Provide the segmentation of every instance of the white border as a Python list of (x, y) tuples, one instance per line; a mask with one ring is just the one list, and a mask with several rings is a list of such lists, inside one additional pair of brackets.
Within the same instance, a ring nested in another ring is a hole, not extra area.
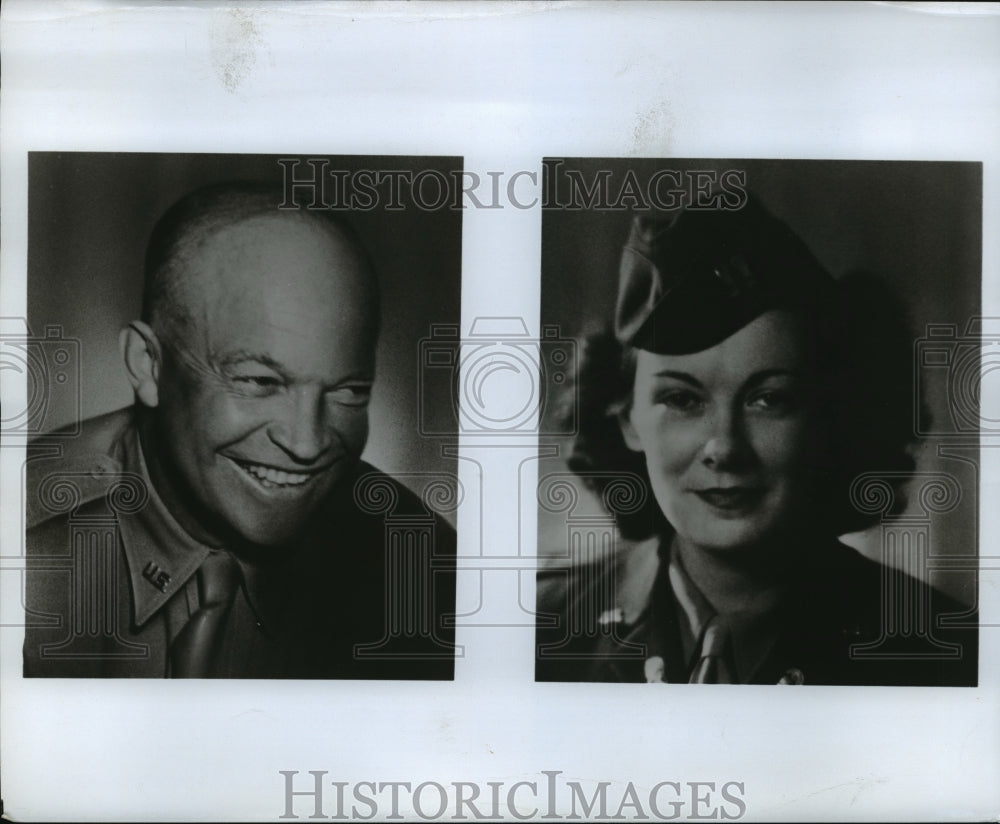
[[(10, 2), (3, 7), (1, 315), (24, 315), (27, 150), (77, 150), (459, 154), (470, 169), (504, 171), (537, 168), (543, 155), (982, 160), (984, 164), (984, 314), (1000, 315), (1000, 235), (987, 228), (1000, 226), (1000, 10), (997, 5), (583, 4), (415, 4)], [(20, 632), (5, 628), (0, 639), (3, 796), (11, 819), (139, 820), (274, 819), (284, 810), (280, 770), (326, 770), (337, 780), (541, 781), (540, 770), (563, 770), (566, 776), (649, 786), (661, 781), (745, 781), (748, 819), (995, 819), (1000, 808), (997, 667), (1000, 632), (983, 630), (980, 689), (726, 688), (639, 690), (596, 685), (535, 685), (531, 680), (532, 630), (460, 630), (467, 652), (452, 684), (95, 682), (20, 680)], [(506, 209), (465, 213), (463, 317), (515, 315), (538, 327), (539, 211)], [(18, 454), (2, 449), (2, 546), (17, 543)], [(506, 498), (487, 489), (485, 552), (511, 541)], [(983, 621), (1000, 623), (997, 571), (982, 574)], [(997, 546), (998, 518), (987, 504), (982, 512), (981, 545)], [(983, 458), (983, 499), (989, 501), (1000, 479), (995, 459)], [(2, 622), (16, 620), (17, 599), (8, 597), (13, 573), (4, 569)], [(490, 479), (511, 471), (511, 458), (486, 465)], [(477, 532), (465, 511), (458, 518), (463, 537)], [(6, 382), (4, 403), (17, 403), (15, 387)]]

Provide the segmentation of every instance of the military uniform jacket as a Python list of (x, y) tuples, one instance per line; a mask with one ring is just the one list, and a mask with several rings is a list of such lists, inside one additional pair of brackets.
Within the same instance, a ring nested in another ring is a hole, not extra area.
[[(819, 541), (773, 616), (777, 636), (759, 665), (741, 683), (773, 684), (975, 686), (977, 682), (977, 614), (907, 574), (881, 566), (833, 539)], [(587, 564), (545, 568), (538, 575), (537, 681), (687, 682), (694, 662), (682, 652), (679, 608), (666, 573), (668, 552), (661, 551), (659, 539), (651, 539)], [(654, 655), (663, 658), (657, 677), (651, 679), (649, 661)]]
[[(454, 530), (403, 485), (363, 462), (331, 492), (291, 551), (260, 559), (237, 558), (241, 574), (240, 588), (228, 617), (216, 677), (449, 679), (453, 677), (453, 633), (444, 620), (454, 612)], [(169, 646), (197, 607), (196, 571), (211, 550), (194, 542), (166, 512), (146, 474), (131, 409), (88, 420), (77, 438), (43, 438), (30, 445), (27, 464), (25, 676), (72, 677), (169, 677)]]

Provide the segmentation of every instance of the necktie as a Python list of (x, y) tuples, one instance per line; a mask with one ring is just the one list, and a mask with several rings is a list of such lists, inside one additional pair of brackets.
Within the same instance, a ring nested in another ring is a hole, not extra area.
[(170, 651), (172, 677), (216, 677), (219, 654), (221, 650), (226, 618), (232, 605), (241, 580), (238, 566), (228, 553), (221, 551), (212, 551), (198, 570), (197, 579), (200, 605), (173, 642)]
[(727, 624), (716, 614), (708, 622), (703, 633), (700, 658), (693, 671), (688, 683), (735, 683), (734, 671), (731, 662), (731, 637)]

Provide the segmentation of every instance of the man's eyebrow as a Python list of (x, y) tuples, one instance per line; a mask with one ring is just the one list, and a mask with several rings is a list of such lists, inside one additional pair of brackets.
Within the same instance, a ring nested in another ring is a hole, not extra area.
[(247, 350), (239, 350), (227, 354), (219, 360), (219, 365), (225, 367), (251, 362), (259, 364), (271, 369), (280, 374), (285, 375), (286, 371), (283, 365), (268, 355), (263, 353), (254, 352)]
[[(264, 366), (274, 371), (286, 380), (291, 380), (295, 377), (284, 365), (267, 354), (248, 350), (238, 350), (227, 354), (218, 361), (218, 365), (223, 368), (236, 366), (241, 364), (252, 363)], [(370, 370), (362, 370), (345, 376), (330, 385), (331, 389), (350, 383), (373, 383), (375, 374)]]
[(374, 375), (372, 371), (368, 370), (363, 370), (344, 376), (337, 381), (337, 385), (350, 382), (367, 383), (372, 383), (374, 380)]

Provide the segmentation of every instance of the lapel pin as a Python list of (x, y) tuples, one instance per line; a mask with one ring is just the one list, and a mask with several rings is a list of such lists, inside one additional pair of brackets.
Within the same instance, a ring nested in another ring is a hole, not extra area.
[(156, 588), (162, 592), (166, 592), (171, 579), (171, 575), (160, 567), (154, 562), (150, 561), (143, 570), (142, 574), (144, 578)]

